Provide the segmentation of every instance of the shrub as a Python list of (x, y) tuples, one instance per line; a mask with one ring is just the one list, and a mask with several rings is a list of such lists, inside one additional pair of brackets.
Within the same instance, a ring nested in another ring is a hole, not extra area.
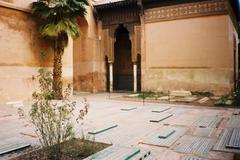
[[(40, 90), (38, 92), (34, 92), (33, 95), (34, 102), (30, 111), (30, 117), (32, 122), (36, 128), (36, 132), (43, 147), (49, 147), (49, 153), (50, 159), (60, 159), (61, 153), (60, 143), (74, 138), (75, 134), (72, 121), (74, 113), (73, 112), (76, 108), (76, 102), (69, 101), (69, 97), (71, 93), (71, 88), (70, 84), (65, 90), (64, 93), (63, 100), (58, 100), (60, 101), (53, 100), (54, 94), (52, 87), (52, 73), (43, 69), (39, 69), (39, 75), (37, 76), (39, 83)], [(80, 110), (77, 119), (77, 121), (81, 119), (88, 113), (88, 109), (89, 105), (86, 99), (84, 99), (84, 108)]]
[(226, 96), (223, 96), (218, 100), (215, 102), (215, 106), (228, 106), (232, 105), (233, 99), (233, 97), (229, 95), (224, 95)]
[(142, 99), (143, 105), (145, 105), (145, 99), (149, 98), (147, 97), (152, 97), (156, 94), (154, 92), (150, 91), (145, 91), (141, 93), (138, 95), (138, 98)]
[(147, 97), (152, 97), (156, 94), (154, 92), (150, 91), (146, 91), (141, 93), (138, 95), (139, 98), (144, 99), (149, 98)]

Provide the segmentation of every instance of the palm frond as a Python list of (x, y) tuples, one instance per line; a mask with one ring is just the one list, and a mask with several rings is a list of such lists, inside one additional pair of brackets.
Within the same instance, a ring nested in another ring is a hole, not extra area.
[(46, 19), (51, 13), (51, 11), (49, 7), (46, 3), (42, 2), (33, 2), (32, 5), (32, 14), (42, 19)]
[(65, 34), (69, 35), (74, 38), (79, 36), (80, 32), (79, 27), (76, 21), (74, 20), (68, 19), (64, 19), (60, 21), (57, 24), (51, 23), (44, 26), (40, 29), (40, 32), (43, 37), (57, 37), (62, 33), (67, 33)]
[(44, 37), (57, 37), (59, 33), (56, 31), (56, 25), (52, 23), (45, 25), (40, 28), (40, 34)]
[(75, 38), (79, 37), (80, 33), (79, 25), (78, 24), (75, 19), (73, 20), (68, 21), (68, 28), (66, 29), (68, 34), (69, 35), (73, 38)]
[(68, 35), (72, 37), (73, 38), (79, 37), (80, 33), (80, 30), (77, 21), (77, 17), (83, 17), (87, 14), (87, 10), (86, 8), (89, 4), (88, 0), (38, 0), (37, 2), (33, 2), (32, 5), (32, 14), (41, 20), (40, 34), (45, 38), (51, 40), (62, 41), (58, 44), (66, 45), (65, 41), (69, 39), (64, 36)]

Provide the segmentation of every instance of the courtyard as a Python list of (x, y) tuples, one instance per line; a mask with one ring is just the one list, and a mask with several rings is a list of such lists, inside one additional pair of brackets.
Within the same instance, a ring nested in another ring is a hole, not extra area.
[(0, 0), (0, 127), (0, 160), (180, 160), (240, 160), (240, 37), (240, 0)]
[[(81, 107), (82, 98), (86, 97), (90, 105), (89, 112), (80, 123), (75, 123), (76, 135), (80, 137), (84, 134), (90, 140), (103, 143), (111, 144), (110, 149), (101, 151), (95, 158), (105, 155), (105, 159), (110, 159), (114, 160), (121, 159), (135, 150), (140, 152), (128, 159), (174, 160), (196, 159), (219, 160), (230, 160), (234, 159), (234, 153), (240, 153), (239, 150), (225, 147), (231, 137), (228, 133), (233, 132), (233, 128), (239, 133), (240, 123), (239, 109), (222, 107), (209, 107), (171, 104), (151, 103), (147, 103), (119, 100), (115, 100), (123, 95), (118, 93), (112, 93), (109, 98), (109, 94), (83, 94), (72, 97), (77, 103), (77, 107)], [(1, 146), (9, 144), (25, 143), (30, 144), (32, 148), (39, 146), (38, 138), (35, 134), (34, 127), (29, 123), (28, 118), (23, 119), (19, 118), (18, 107), (22, 108), (27, 113), (31, 106), (25, 102), (23, 106), (17, 102), (15, 103), (2, 104), (0, 108), (0, 140)], [(28, 149), (24, 149), (19, 151), (1, 155), (0, 158), (2, 160), (13, 158), (24, 153)], [(92, 156), (88, 159), (94, 159)]]

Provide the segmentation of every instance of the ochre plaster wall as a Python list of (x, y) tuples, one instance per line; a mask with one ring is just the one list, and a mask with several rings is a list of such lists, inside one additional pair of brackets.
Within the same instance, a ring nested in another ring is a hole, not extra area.
[(73, 52), (74, 58), (74, 68), (73, 66), (74, 74), (74, 91), (75, 93), (80, 92), (98, 92), (105, 91), (105, 69), (104, 56), (102, 52), (101, 54), (100, 47), (100, 43), (101, 41), (98, 35), (101, 35), (101, 32), (95, 19), (93, 15), (92, 8), (88, 6), (88, 14), (86, 15), (86, 19), (79, 19), (79, 23), (81, 30), (82, 33), (79, 39), (74, 40), (74, 54)]
[[(36, 89), (37, 85), (36, 80), (33, 80), (32, 77), (37, 74), (38, 68), (43, 67), (51, 69), (53, 61), (52, 52), (48, 45), (40, 38), (38, 34), (37, 27), (30, 13), (23, 11), (18, 10), (3, 6), (3, 3), (1, 3), (0, 8), (0, 95), (1, 93), (0, 100), (2, 102), (8, 101), (23, 100), (30, 100), (32, 92)], [(68, 47), (65, 51), (63, 58), (63, 79), (65, 83), (72, 83), (73, 76), (72, 49), (73, 43), (71, 39)], [(26, 11), (30, 8), (24, 8)]]
[(143, 70), (143, 86), (144, 90), (162, 91), (171, 90), (176, 90), (205, 91), (209, 91), (218, 94), (226, 94), (233, 90), (233, 32), (234, 28), (228, 15), (221, 15), (219, 16), (211, 16), (168, 21), (145, 24), (145, 43), (146, 55), (145, 64)]

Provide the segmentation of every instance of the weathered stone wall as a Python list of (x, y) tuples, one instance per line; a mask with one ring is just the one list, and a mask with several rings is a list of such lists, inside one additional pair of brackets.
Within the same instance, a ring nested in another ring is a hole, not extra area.
[[(1, 1), (0, 2), (0, 95), (1, 93), (0, 100), (1, 102), (5, 101), (26, 100), (31, 99), (31, 95), (37, 84), (36, 80), (33, 80), (32, 77), (37, 74), (38, 69), (41, 67), (45, 67), (51, 69), (53, 61), (52, 52), (48, 45), (41, 39), (38, 33), (36, 25), (32, 16), (27, 12), (31, 9), (17, 4), (18, 3), (13, 4)], [(72, 40), (70, 40), (69, 47), (65, 51), (63, 58), (63, 79), (65, 83), (72, 83), (73, 75), (72, 44)], [(30, 4), (25, 3), (26, 7)]]
[(162, 91), (167, 90), (181, 90), (181, 89), (193, 91), (209, 91), (218, 94), (227, 94), (233, 90), (234, 65), (233, 67), (234, 57), (233, 47), (234, 45), (233, 38), (235, 34), (234, 28), (228, 15), (215, 15), (217, 16), (212, 16), (193, 18), (147, 23), (145, 25), (145, 37), (146, 35), (145, 44), (146, 53), (145, 65), (143, 69), (143, 86), (144, 90)]

